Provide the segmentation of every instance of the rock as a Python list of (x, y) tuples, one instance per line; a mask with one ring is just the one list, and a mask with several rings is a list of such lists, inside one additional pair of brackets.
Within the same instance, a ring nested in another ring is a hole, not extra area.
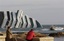
[[(20, 38), (24, 40), (25, 41), (26, 39), (27, 32), (20, 34), (16, 34), (12, 36), (15, 37), (16, 37), (20, 39)], [(33, 41), (39, 41), (39, 38), (36, 38), (39, 37), (46, 37), (47, 35), (36, 32), (35, 33), (36, 36), (34, 39), (33, 37)]]
[(38, 37), (34, 37), (32, 41), (39, 41), (39, 38)]
[(35, 35), (36, 33), (36, 37), (46, 37), (48, 35), (44, 34), (43, 34), (36, 32)]
[(4, 40), (7, 41), (27, 41), (21, 38), (12, 38), (10, 39)]
[(49, 36), (58, 37), (63, 36), (62, 32), (57, 32), (59, 33), (53, 33), (49, 34)]
[[(47, 35), (46, 34), (42, 34), (37, 32), (35, 32), (36, 37), (46, 37)], [(27, 32), (21, 34), (19, 34), (16, 36), (23, 37), (25, 38), (27, 34)]]

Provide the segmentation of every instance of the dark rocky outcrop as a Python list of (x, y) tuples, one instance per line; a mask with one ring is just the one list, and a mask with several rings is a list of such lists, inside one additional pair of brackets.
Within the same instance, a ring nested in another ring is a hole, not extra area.
[(52, 33), (48, 35), (50, 36), (57, 37), (64, 36), (64, 34), (61, 33), (63, 32), (59, 32), (57, 33)]

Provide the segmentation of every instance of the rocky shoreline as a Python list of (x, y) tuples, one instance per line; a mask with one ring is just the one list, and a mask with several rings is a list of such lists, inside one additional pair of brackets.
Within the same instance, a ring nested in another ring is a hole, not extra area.
[[(64, 32), (52, 33), (48, 35), (39, 33), (37, 32), (35, 32), (36, 36), (37, 37), (32, 40), (34, 41), (38, 40), (39, 41), (39, 36), (40, 38), (43, 37), (59, 37), (64, 36)], [(13, 40), (15, 41), (15, 38), (20, 39), (17, 41), (23, 40), (21, 41), (25, 41), (26, 40), (26, 36), (27, 32), (23, 32), (25, 33), (15, 34), (13, 34)], [(4, 32), (0, 33), (0, 36), (6, 36), (6, 34), (7, 33)]]
[[(53, 36), (53, 37), (60, 36), (64, 36), (64, 32), (52, 33), (48, 34), (50, 35), (45, 34), (41, 33), (43, 34), (36, 32), (35, 31), (36, 37), (42, 37)], [(22, 32), (24, 33), (14, 34), (13, 33), (13, 38), (14, 36), (19, 37), (21, 37), (24, 36), (22, 37), (26, 36), (27, 32)], [(4, 32), (0, 32), (0, 36), (4, 36), (2, 35), (6, 36), (6, 33)]]

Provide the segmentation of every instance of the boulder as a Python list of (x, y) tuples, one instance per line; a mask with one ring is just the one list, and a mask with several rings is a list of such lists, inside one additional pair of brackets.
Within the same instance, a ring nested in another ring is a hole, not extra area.
[(52, 33), (48, 35), (50, 36), (57, 37), (64, 36), (62, 33), (63, 32), (60, 32), (56, 33)]
[(35, 32), (36, 37), (46, 37), (47, 35), (46, 34), (42, 34), (37, 32)]

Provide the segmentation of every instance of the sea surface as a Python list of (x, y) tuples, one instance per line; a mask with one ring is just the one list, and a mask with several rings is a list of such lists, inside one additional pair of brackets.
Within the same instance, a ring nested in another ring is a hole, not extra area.
[[(45, 28), (50, 28), (52, 25), (42, 25), (44, 29)], [(55, 26), (60, 27), (64, 27), (64, 25), (53, 25)]]

